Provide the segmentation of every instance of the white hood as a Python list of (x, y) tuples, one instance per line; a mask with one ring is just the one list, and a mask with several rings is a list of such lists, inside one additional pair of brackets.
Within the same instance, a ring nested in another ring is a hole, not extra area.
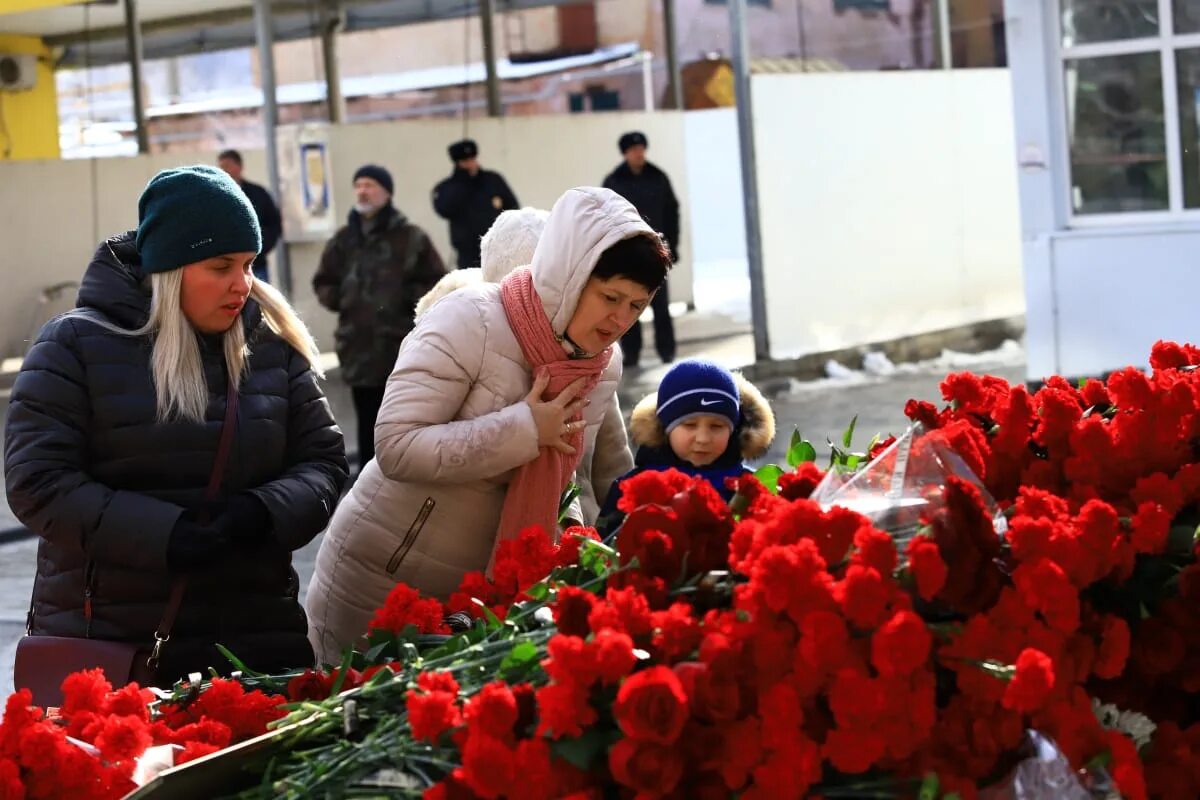
[(526, 207), (519, 210), (506, 210), (500, 214), (482, 238), (480, 244), (482, 275), (484, 282), (497, 283), (517, 268), (531, 264), (534, 253), (550, 213), (544, 210)]
[(535, 287), (555, 334), (564, 333), (577, 307), (580, 295), (601, 255), (615, 243), (639, 235), (656, 235), (632, 205), (618, 194), (604, 188), (582, 187), (569, 190), (555, 203), (533, 256), (531, 268)]

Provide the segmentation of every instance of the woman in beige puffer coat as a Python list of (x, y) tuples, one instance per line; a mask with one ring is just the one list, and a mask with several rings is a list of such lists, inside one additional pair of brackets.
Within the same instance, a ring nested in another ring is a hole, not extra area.
[[(376, 428), (376, 459), (368, 464), (337, 510), (320, 549), (306, 601), (310, 637), (320, 663), (338, 663), (345, 647), (356, 642), (395, 584), (402, 581), (428, 595), (446, 599), (467, 572), (485, 569), (492, 553), (507, 485), (517, 469), (539, 456), (539, 433), (528, 397), (533, 383), (532, 371), (507, 320), (497, 284), (481, 282), (458, 289), (427, 308), (402, 347), (387, 387)], [(591, 277), (604, 252), (625, 239), (656, 235), (628, 202), (606, 189), (571, 189), (555, 204), (532, 259), (533, 284), (554, 330), (564, 337), (585, 292), (600, 294), (588, 302), (609, 302), (609, 293)], [(615, 396), (621, 364), (618, 356), (589, 395), (583, 412), (586, 442), (594, 442), (606, 415), (621, 419)], [(654, 287), (612, 303), (611, 320), (603, 325), (611, 346), (645, 308)], [(617, 456), (592, 483), (610, 482), (633, 462), (623, 435)], [(596, 486), (590, 494), (603, 497), (608, 489)]]
[[(481, 240), (481, 267), (454, 270), (446, 275), (416, 304), (416, 316), (418, 320), (439, 300), (455, 290), (483, 282), (498, 283), (516, 268), (530, 264), (549, 215), (545, 210), (527, 207), (502, 212)], [(585, 450), (577, 469), (575, 482), (581, 492), (569, 508), (564, 520), (564, 527), (574, 524), (591, 526), (597, 524), (601, 505), (610, 492), (615, 481), (634, 466), (618, 396), (614, 390), (600, 425), (588, 427), (585, 434)], [(609, 383), (616, 388), (621, 376), (621, 358), (619, 344), (613, 344), (614, 353), (597, 389), (607, 395), (604, 384)]]

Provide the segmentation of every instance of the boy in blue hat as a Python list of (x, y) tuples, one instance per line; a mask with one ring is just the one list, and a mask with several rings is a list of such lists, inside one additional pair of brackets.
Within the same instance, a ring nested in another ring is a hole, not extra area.
[(631, 438), (638, 447), (634, 469), (615, 483), (600, 514), (598, 526), (602, 534), (611, 533), (624, 518), (616, 506), (622, 494), (621, 485), (625, 480), (645, 471), (664, 471), (672, 468), (707, 479), (727, 501), (734, 493), (724, 485), (728, 477), (739, 477), (747, 471), (744, 461), (760, 458), (767, 452), (775, 434), (774, 415), (766, 399), (750, 382), (710, 361), (692, 359), (678, 362), (663, 376), (658, 392), (643, 399), (633, 410), (630, 425)]

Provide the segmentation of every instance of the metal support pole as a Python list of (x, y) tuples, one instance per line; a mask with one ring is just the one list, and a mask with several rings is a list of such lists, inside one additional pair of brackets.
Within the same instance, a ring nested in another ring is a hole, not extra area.
[(756, 361), (766, 361), (770, 359), (762, 253), (751, 93), (750, 65), (747, 27), (745, 23), (746, 0), (729, 0), (732, 47), (732, 65), (734, 76), (739, 137), (745, 223), (745, 232), (751, 293), (751, 307)]
[(480, 16), (482, 31), (482, 46), (485, 65), (488, 115), (492, 117), (500, 117), (503, 113), (496, 64), (496, 58), (494, 28), (494, 0), (479, 0)]
[[(273, 50), (273, 34), (271, 0), (254, 0), (254, 16), (263, 98), (263, 118), (266, 162), (270, 187), (277, 201), (281, 201), (276, 132), (278, 116)], [(290, 298), (292, 293), (292, 282), (286, 241), (282, 241), (273, 254), (274, 265), (277, 275), (276, 286), (286, 296)]]
[(145, 102), (142, 81), (143, 53), (141, 30), (136, 0), (125, 0), (125, 29), (130, 71), (130, 76), (134, 117), (138, 150), (139, 155), (149, 153), (149, 139), (145, 114)]
[(678, 55), (675, 18), (675, 0), (662, 0), (663, 4), (664, 43), (665, 47), (669, 86), (669, 107), (678, 110), (684, 110), (682, 78)]
[(327, 111), (329, 122), (336, 124), (344, 121), (346, 113), (345, 101), (340, 82), (340, 70), (338, 59), (337, 37), (344, 24), (344, 19), (340, 2), (334, 1), (323, 12), (321, 37), (324, 74), (326, 85)]
[(655, 107), (654, 100), (653, 73), (653, 54), (646, 50), (642, 55), (642, 76), (644, 103), (644, 110), (648, 112), (653, 112)]
[(937, 25), (939, 53), (939, 68), (944, 69), (953, 69), (953, 61), (951, 30), (950, 0), (937, 0)]

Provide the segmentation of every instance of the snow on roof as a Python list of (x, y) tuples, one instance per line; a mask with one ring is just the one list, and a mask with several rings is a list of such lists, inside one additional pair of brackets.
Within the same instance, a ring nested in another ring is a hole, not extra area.
[[(487, 76), (483, 61), (468, 64), (442, 66), (409, 71), (348, 78), (342, 80), (342, 95), (346, 98), (424, 90), (484, 82)], [(632, 56), (640, 50), (637, 43), (624, 43), (597, 49), (590, 53), (542, 61), (513, 64), (507, 58), (496, 61), (499, 80), (519, 80), (589, 66)], [(258, 87), (247, 87), (147, 109), (147, 117), (160, 117), (255, 108), (262, 106), (263, 94)], [(277, 100), (280, 105), (324, 101), (326, 94), (324, 81), (314, 81), (277, 86)]]

